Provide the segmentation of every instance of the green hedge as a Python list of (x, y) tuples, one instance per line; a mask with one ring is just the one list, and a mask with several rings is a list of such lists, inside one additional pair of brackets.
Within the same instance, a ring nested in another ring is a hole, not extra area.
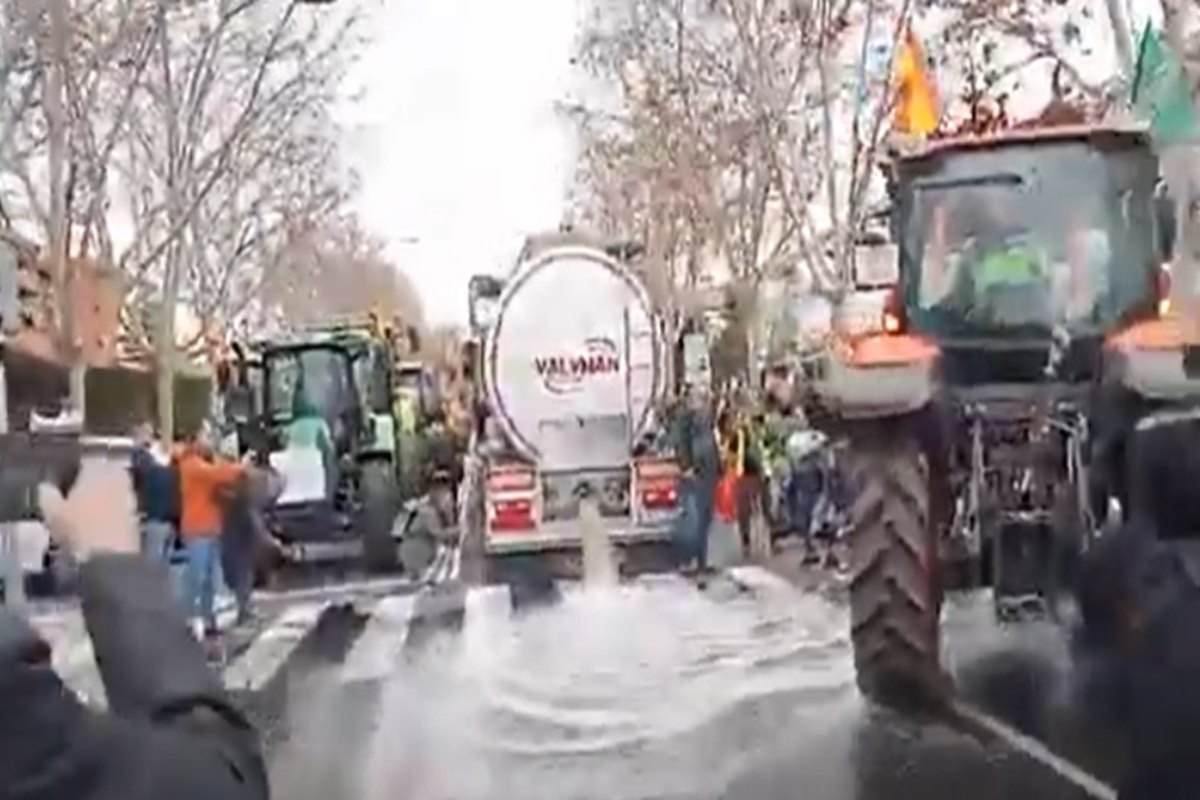
[[(157, 406), (157, 380), (154, 372), (116, 368), (91, 368), (87, 372), (85, 420), (88, 432), (97, 435), (128, 435), (140, 421), (155, 418)], [(174, 399), (176, 434), (182, 436), (195, 432), (211, 410), (211, 377), (200, 375), (177, 374), (175, 378)]]

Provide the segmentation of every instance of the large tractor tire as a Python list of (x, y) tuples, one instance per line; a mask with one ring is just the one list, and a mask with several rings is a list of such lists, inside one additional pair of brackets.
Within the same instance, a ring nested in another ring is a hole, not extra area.
[(866, 697), (891, 704), (930, 699), (929, 694), (942, 684), (939, 660), (939, 624), (941, 592), (938, 582), (936, 538), (932, 529), (927, 462), (916, 442), (899, 437), (857, 442), (847, 455), (851, 482), (855, 495), (851, 511), (850, 530), (851, 583), (850, 588), (852, 639), (858, 686)]
[(386, 572), (396, 569), (398, 562), (398, 544), (393, 535), (393, 528), (398, 510), (399, 490), (391, 462), (380, 460), (363, 463), (360, 479), (359, 526), (363, 544), (364, 563), (368, 570), (374, 572)]

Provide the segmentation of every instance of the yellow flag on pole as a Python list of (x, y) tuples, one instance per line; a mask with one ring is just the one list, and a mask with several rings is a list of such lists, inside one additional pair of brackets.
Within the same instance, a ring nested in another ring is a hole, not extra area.
[(911, 28), (907, 28), (896, 56), (895, 71), (896, 104), (893, 114), (893, 127), (897, 132), (924, 135), (931, 133), (937, 128), (940, 115), (936, 87), (928, 69), (924, 51)]

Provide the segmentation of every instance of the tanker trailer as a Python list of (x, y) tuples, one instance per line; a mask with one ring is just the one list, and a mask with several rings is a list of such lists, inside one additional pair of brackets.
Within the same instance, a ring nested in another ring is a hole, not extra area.
[(504, 581), (515, 560), (535, 557), (558, 577), (578, 577), (581, 569), (580, 505), (584, 497), (594, 504), (625, 573), (666, 567), (669, 563), (669, 539), (677, 508), (678, 466), (661, 444), (660, 412), (668, 375), (663, 327), (639, 278), (625, 265), (599, 248), (567, 245), (526, 253), (504, 286), (487, 327), (482, 350), (483, 395), (487, 415), (485, 435), (473, 437), (465, 502), (478, 512), (465, 515), (466, 535), (480, 546), (465, 548), (482, 559), (482, 580)]

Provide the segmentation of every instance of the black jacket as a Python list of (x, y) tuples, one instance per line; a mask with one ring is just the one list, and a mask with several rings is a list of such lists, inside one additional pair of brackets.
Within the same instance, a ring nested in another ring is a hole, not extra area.
[[(1155, 530), (1141, 522), (1130, 522), (1102, 536), (1086, 557), (1080, 598), (1090, 650), (1103, 654), (1111, 677), (1104, 691), (1126, 736), (1128, 768), (1120, 783), (1119, 800), (1189, 800), (1196, 797), (1200, 779), (1200, 685), (1195, 678), (1200, 672), (1200, 586), (1194, 576), (1196, 558), (1189, 543), (1160, 541)], [(1137, 629), (1129, 630), (1114, 614), (1118, 608), (1138, 621)]]
[(190, 800), (255, 800), (270, 796), (256, 732), (234, 708), (178, 611), (170, 605), (165, 569), (133, 556), (100, 556), (84, 564), (79, 573), (83, 612), (110, 705), (107, 712), (88, 709), (65, 687), (50, 665), (48, 647), (22, 618), (0, 609), (0, 798), (86, 800)]

